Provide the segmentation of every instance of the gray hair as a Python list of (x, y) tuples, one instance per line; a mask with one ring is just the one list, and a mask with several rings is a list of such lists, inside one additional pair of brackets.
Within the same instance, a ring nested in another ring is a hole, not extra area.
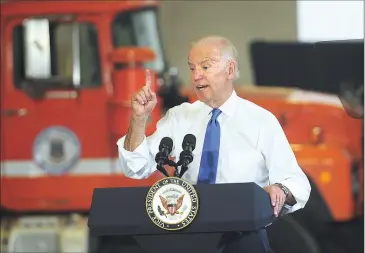
[(197, 44), (208, 43), (215, 43), (220, 45), (223, 58), (226, 62), (226, 63), (231, 60), (235, 62), (236, 69), (235, 70), (235, 80), (239, 78), (240, 74), (239, 71), (238, 52), (236, 48), (231, 41), (230, 41), (226, 38), (221, 36), (217, 36), (213, 35), (215, 36), (210, 36), (204, 37), (195, 42), (192, 43), (192, 47), (193, 46)]

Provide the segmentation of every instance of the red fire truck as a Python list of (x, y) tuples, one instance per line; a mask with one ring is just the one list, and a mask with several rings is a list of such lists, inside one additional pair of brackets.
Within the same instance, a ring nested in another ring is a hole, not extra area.
[[(8, 252), (63, 252), (87, 252), (87, 216), (83, 216), (89, 209), (93, 188), (98, 187), (132, 186), (149, 185), (162, 176), (158, 173), (147, 180), (131, 180), (123, 176), (118, 169), (116, 142), (127, 130), (131, 111), (130, 100), (131, 94), (144, 85), (146, 67), (152, 70), (152, 89), (156, 90), (158, 77), (166, 68), (156, 16), (158, 3), (154, 1), (5, 1), (1, 3), (1, 206), (5, 213), (2, 217), (2, 243), (7, 246)], [(158, 105), (150, 119), (148, 134), (152, 133), (161, 114)]]

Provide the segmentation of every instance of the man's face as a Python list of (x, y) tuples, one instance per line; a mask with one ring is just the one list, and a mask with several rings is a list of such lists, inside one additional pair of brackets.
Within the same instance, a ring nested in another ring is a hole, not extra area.
[(198, 44), (191, 49), (188, 60), (190, 71), (190, 80), (192, 85), (195, 90), (199, 100), (211, 106), (221, 103), (221, 101), (226, 99), (228, 94), (232, 91), (232, 86), (231, 84), (234, 77), (233, 71), (224, 59), (220, 52), (219, 47), (213, 44)]

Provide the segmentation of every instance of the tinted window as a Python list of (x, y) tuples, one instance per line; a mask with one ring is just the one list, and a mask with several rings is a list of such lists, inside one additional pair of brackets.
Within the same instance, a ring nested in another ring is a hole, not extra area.
[(157, 20), (156, 9), (146, 9), (130, 12), (124, 12), (116, 16), (116, 17), (112, 25), (112, 29), (113, 41), (115, 47), (132, 46), (139, 46), (148, 47), (156, 53), (157, 57), (153, 62), (149, 62), (145, 64), (145, 67), (150, 68), (159, 73), (163, 71), (165, 67), (165, 63), (164, 58), (160, 37)]
[(24, 82), (36, 80), (46, 84), (48, 89), (57, 89), (77, 87), (84, 88), (98, 87), (101, 83), (101, 75), (97, 30), (94, 24), (88, 23), (46, 22), (42, 26), (42, 34), (37, 34), (37, 26), (26, 27), (22, 24), (15, 27), (13, 33), (14, 81), (17, 88), (22, 88)]

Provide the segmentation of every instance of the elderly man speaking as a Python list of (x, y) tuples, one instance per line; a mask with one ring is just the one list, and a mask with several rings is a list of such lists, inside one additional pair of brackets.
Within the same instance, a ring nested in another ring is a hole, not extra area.
[[(271, 198), (274, 215), (278, 215), (284, 203), (291, 207), (288, 212), (293, 212), (304, 207), (309, 198), (311, 188), (307, 177), (298, 165), (296, 158), (278, 121), (273, 114), (253, 103), (239, 97), (235, 92), (233, 82), (239, 76), (237, 55), (237, 51), (233, 44), (227, 39), (219, 36), (211, 36), (203, 38), (192, 44), (188, 59), (191, 84), (194, 88), (199, 100), (193, 103), (184, 103), (169, 110), (163, 118), (158, 122), (156, 131), (151, 136), (146, 137), (145, 130), (148, 117), (156, 105), (156, 95), (147, 85), (132, 97), (133, 114), (128, 133), (117, 142), (119, 151), (121, 169), (126, 176), (137, 179), (146, 178), (156, 170), (155, 154), (159, 151), (158, 147), (161, 140), (165, 136), (169, 137), (176, 143), (181, 143), (186, 134), (191, 133), (197, 137), (193, 160), (188, 170), (182, 178), (193, 184), (207, 183), (212, 184), (254, 182), (266, 190)], [(262, 229), (257, 233), (244, 233), (235, 241), (226, 247), (223, 253), (244, 252), (270, 252), (266, 231)], [(176, 157), (182, 151), (180, 147), (175, 146), (172, 151), (172, 155)]]

